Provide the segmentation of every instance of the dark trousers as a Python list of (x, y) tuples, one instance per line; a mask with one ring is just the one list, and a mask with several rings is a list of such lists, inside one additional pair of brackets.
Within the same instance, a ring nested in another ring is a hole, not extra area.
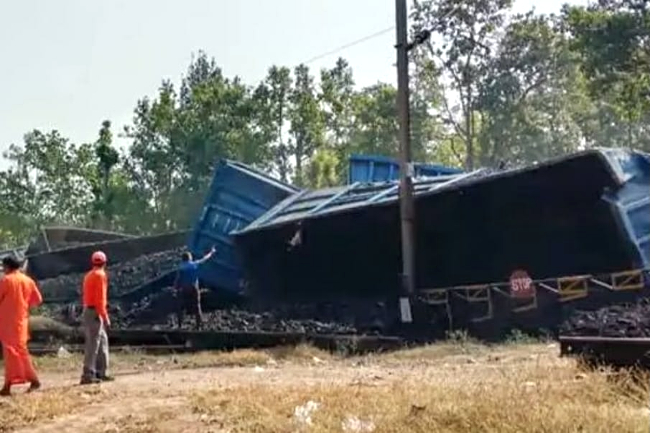
[(97, 314), (96, 310), (86, 308), (83, 312), (82, 321), (85, 334), (84, 359), (84, 363), (82, 379), (90, 379), (96, 377), (105, 377), (107, 373), (107, 369), (109, 365), (109, 347), (107, 334), (103, 323)]
[(200, 292), (198, 286), (187, 286), (179, 288), (176, 292), (177, 314), (177, 319), (179, 328), (181, 327), (186, 314), (194, 315), (195, 319), (195, 326), (198, 331), (202, 326), (202, 312), (201, 307)]

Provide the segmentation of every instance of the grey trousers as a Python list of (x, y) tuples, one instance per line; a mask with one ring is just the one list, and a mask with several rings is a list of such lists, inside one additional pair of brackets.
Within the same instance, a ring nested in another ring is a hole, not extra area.
[(85, 334), (85, 347), (83, 371), (82, 378), (87, 379), (106, 376), (106, 373), (109, 366), (109, 352), (108, 339), (105, 327), (103, 323), (94, 309), (84, 309), (82, 317), (82, 324)]

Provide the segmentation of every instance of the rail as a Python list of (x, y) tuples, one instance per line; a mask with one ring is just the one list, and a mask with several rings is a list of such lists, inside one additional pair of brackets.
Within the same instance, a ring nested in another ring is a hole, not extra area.
[(589, 364), (602, 364), (617, 367), (633, 367), (650, 368), (650, 338), (627, 338), (607, 337), (585, 336), (559, 336), (561, 356), (572, 356), (580, 358)]
[[(354, 354), (398, 349), (404, 347), (405, 343), (400, 337), (367, 335), (336, 335), (269, 332), (186, 331), (179, 330), (109, 330), (108, 336), (111, 347), (116, 349), (166, 352), (184, 352), (224, 350), (251, 348), (261, 349), (282, 346), (294, 346), (307, 343), (324, 350)], [(41, 330), (32, 332), (31, 347), (42, 353), (54, 353), (61, 345), (70, 351), (79, 350), (83, 343), (83, 334), (77, 330), (66, 333), (58, 331)]]

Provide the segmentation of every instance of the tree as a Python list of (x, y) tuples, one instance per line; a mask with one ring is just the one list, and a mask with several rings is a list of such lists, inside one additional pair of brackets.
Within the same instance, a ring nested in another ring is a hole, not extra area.
[(267, 143), (272, 143), (273, 148), (271, 165), (271, 169), (277, 172), (282, 181), (288, 182), (291, 171), (289, 147), (285, 139), (284, 133), (288, 119), (289, 108), (289, 99), (291, 92), (292, 82), (290, 69), (284, 67), (271, 66), (265, 79), (258, 86), (255, 91), (254, 96), (258, 109), (260, 125)]
[(327, 148), (316, 150), (315, 154), (309, 163), (307, 174), (308, 174), (307, 180), (311, 188), (322, 188), (334, 186), (340, 183), (340, 174), (338, 173), (339, 163), (339, 159), (334, 151)]
[(134, 115), (133, 125), (127, 128), (127, 136), (133, 140), (126, 163), (126, 171), (137, 192), (149, 203), (149, 218), (153, 232), (189, 227), (198, 213), (212, 176), (215, 164), (222, 158), (233, 159), (265, 168), (271, 164), (271, 148), (267, 139), (269, 128), (260, 109), (260, 99), (256, 98), (251, 88), (245, 85), (236, 77), (232, 79), (226, 78), (213, 60), (202, 53), (190, 64), (187, 73), (180, 86), (180, 96), (176, 92), (174, 86), (168, 81), (163, 82), (156, 99), (144, 98), (138, 102)]
[(394, 86), (386, 84), (377, 84), (363, 89), (355, 95), (354, 114), (355, 121), (351, 135), (349, 148), (351, 153), (384, 155), (394, 157), (398, 156), (399, 146), (397, 139), (398, 126), (396, 104), (395, 105), (397, 91)]
[(434, 36), (415, 53), (416, 59), (423, 69), (435, 72), (432, 77), (441, 82), (445, 90), (442, 95), (442, 121), (453, 128), (453, 133), (462, 139), (466, 156), (465, 169), (472, 170), (475, 164), (476, 146), (481, 120), (475, 106), (478, 98), (481, 82), (493, 53), (498, 31), (505, 21), (505, 13), (511, 5), (512, 0), (440, 0), (429, 2), (421, 2), (416, 0), (413, 14), (414, 32), (418, 33), (424, 30), (430, 30)]
[(182, 80), (180, 88), (179, 103), (181, 106), (190, 105), (193, 99), (194, 90), (197, 86), (215, 79), (219, 79), (223, 78), (222, 70), (217, 64), (214, 58), (210, 58), (204, 51), (199, 51), (196, 56), (193, 56), (185, 76)]
[(39, 225), (53, 223), (67, 225), (83, 225), (92, 203), (92, 195), (85, 175), (92, 163), (92, 155), (83, 148), (75, 145), (55, 131), (44, 133), (37, 129), (25, 135), (23, 147), (12, 145), (4, 156), (11, 163), (8, 169), (0, 172), (0, 198), (3, 204), (0, 221), (0, 231), (14, 233), (10, 238), (24, 243)]
[[(383, 83), (356, 89), (352, 67), (343, 59), (321, 71), (317, 81), (304, 64), (293, 69), (273, 65), (264, 80), (251, 88), (237, 77), (226, 77), (214, 59), (201, 52), (192, 61), (179, 84), (163, 81), (156, 95), (138, 100), (131, 124), (124, 130), (131, 146), (120, 152), (114, 147), (110, 121), (103, 122), (97, 139), (77, 146), (56, 131), (27, 133), (22, 146), (11, 146), (5, 156), (10, 166), (0, 172), (0, 244), (24, 243), (41, 224), (87, 225), (135, 233), (152, 233), (190, 227), (198, 214), (219, 158), (235, 159), (275, 173), (296, 185), (321, 188), (345, 181), (347, 158), (354, 153), (398, 156), (396, 87)], [(650, 35), (646, 0), (604, 0), (587, 8), (565, 8), (561, 17), (526, 14), (505, 19), (511, 0), (435, 0), (427, 3), (416, 1), (413, 31), (432, 30), (432, 40), (412, 52), (411, 101), (411, 134), (414, 159), (473, 168), (477, 166), (523, 165), (593, 145), (650, 147)]]
[(95, 226), (103, 228), (110, 228), (116, 210), (114, 204), (114, 193), (112, 190), (111, 180), (113, 168), (119, 163), (119, 156), (117, 150), (113, 147), (112, 142), (111, 122), (105, 119), (99, 132), (99, 137), (95, 145), (94, 151), (97, 162), (97, 172), (95, 176), (90, 175), (88, 178), (91, 183), (94, 197), (93, 214), (91, 218)]
[(568, 42), (550, 17), (530, 13), (515, 17), (507, 27), (497, 46), (496, 53), (487, 66), (484, 80), (480, 85), (476, 108), (481, 111), (483, 122), (480, 134), (479, 158), (483, 166), (494, 166), (506, 162), (512, 165), (523, 165), (574, 151), (583, 143), (581, 123), (593, 107), (586, 93), (584, 78), (580, 73), (578, 59), (569, 49)]
[[(320, 98), (326, 130), (326, 141), (329, 148), (333, 149), (335, 154), (331, 156), (341, 162), (345, 161), (354, 120), (355, 85), (352, 68), (346, 60), (339, 58), (332, 69), (321, 69), (320, 86)], [(341, 173), (345, 171), (343, 167), (336, 167), (337, 171)]]
[(647, 138), (647, 119), (650, 112), (650, 6), (646, 0), (602, 0), (597, 4), (587, 7), (564, 7), (564, 21), (568, 32), (572, 39), (572, 48), (581, 54), (583, 70), (589, 81), (591, 95), (596, 100), (606, 101), (600, 107), (606, 111), (605, 118), (609, 117), (613, 114), (626, 124), (626, 141), (628, 146), (636, 146), (641, 141)]
[(124, 169), (135, 194), (146, 204), (142, 209), (141, 219), (146, 222), (151, 232), (161, 232), (175, 228), (176, 217), (171, 202), (172, 193), (181, 185), (183, 176), (182, 157), (179, 140), (177, 104), (175, 91), (171, 82), (163, 82), (156, 99), (143, 98), (138, 102), (134, 112), (133, 124), (125, 128), (126, 136), (131, 139), (131, 145), (128, 151), (128, 155), (124, 160)]
[[(353, 95), (352, 114), (353, 122), (351, 126), (349, 143), (346, 152), (342, 155), (343, 161), (352, 153), (365, 154), (373, 154), (394, 157), (399, 157), (399, 143), (397, 138), (398, 124), (396, 101), (397, 89), (392, 85), (381, 83), (362, 89)], [(414, 93), (411, 98), (411, 143), (414, 160), (425, 161), (435, 156), (434, 141), (439, 139), (439, 125), (431, 113), (431, 104), (418, 93)]]
[[(175, 148), (179, 150), (188, 185), (195, 193), (210, 179), (215, 163), (221, 158), (230, 158), (254, 165), (264, 163), (269, 154), (263, 139), (263, 133), (257, 126), (255, 101), (252, 96), (252, 90), (241, 82), (238, 76), (230, 80), (216, 71), (208, 80), (191, 84), (191, 98), (182, 104), (176, 114), (178, 124), (176, 129)], [(181, 87), (189, 85), (185, 81)]]
[(323, 114), (318, 103), (313, 78), (310, 74), (308, 66), (300, 65), (294, 69), (295, 84), (290, 96), (291, 107), (289, 115), (291, 140), (291, 151), (293, 155), (295, 167), (294, 182), (298, 185), (303, 186), (303, 174), (304, 163), (311, 159), (317, 149), (323, 145), (325, 128)]

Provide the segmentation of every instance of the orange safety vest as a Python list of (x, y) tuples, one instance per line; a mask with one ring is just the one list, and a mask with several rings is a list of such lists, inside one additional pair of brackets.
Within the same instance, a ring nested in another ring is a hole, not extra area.
[(83, 282), (83, 297), (82, 301), (85, 308), (94, 308), (101, 319), (108, 320), (107, 303), (107, 295), (108, 279), (105, 270), (101, 268), (94, 268), (85, 275)]

